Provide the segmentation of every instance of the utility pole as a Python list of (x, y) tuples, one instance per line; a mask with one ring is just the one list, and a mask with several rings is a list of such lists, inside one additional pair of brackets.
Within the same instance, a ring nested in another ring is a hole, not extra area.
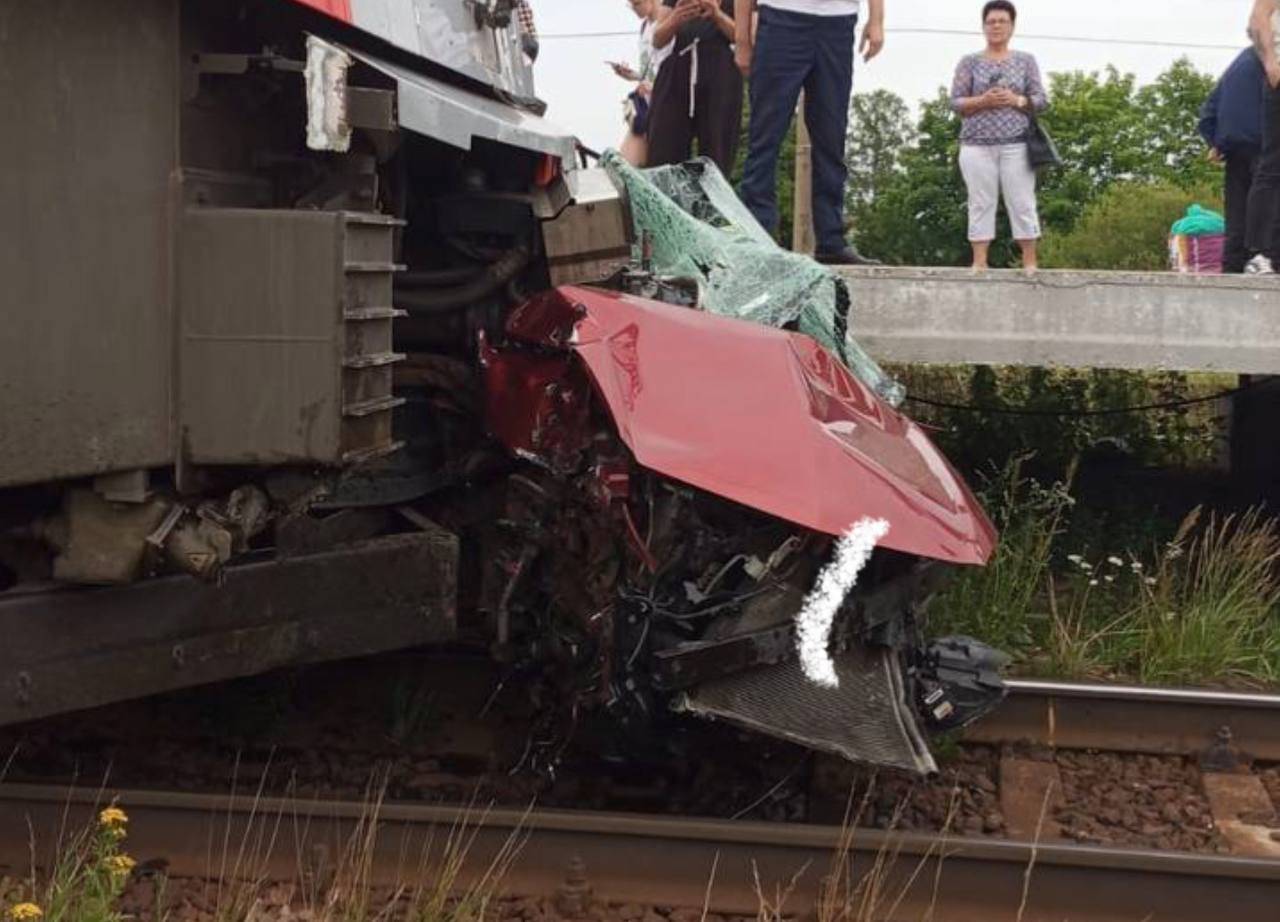
[(792, 248), (795, 252), (811, 255), (815, 252), (816, 246), (813, 224), (812, 197), (812, 153), (810, 136), (804, 116), (805, 100), (802, 90), (796, 112), (796, 138), (793, 201), (793, 229)]

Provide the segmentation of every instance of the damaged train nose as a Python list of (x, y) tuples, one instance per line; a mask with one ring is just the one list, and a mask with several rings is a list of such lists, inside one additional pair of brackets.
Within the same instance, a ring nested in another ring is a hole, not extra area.
[[(925, 773), (934, 769), (926, 734), (963, 725), (1002, 697), (999, 654), (965, 637), (923, 645), (919, 618), (943, 563), (982, 564), (994, 548), (995, 530), (968, 488), (924, 434), (809, 336), (613, 291), (566, 286), (528, 301), (508, 315), (503, 342), (482, 344), (490, 429), (513, 452), (540, 468), (539, 502), (519, 504), (525, 518), (504, 560), (519, 560), (524, 592), (514, 592), (511, 578), (493, 596), (503, 600), (502, 620), (511, 625), (513, 599), (556, 611), (565, 662), (579, 682), (563, 700), (605, 708), (626, 719), (679, 709), (861, 760)], [(866, 518), (889, 524), (852, 592), (837, 599), (826, 642), (837, 683), (822, 686), (806, 676), (796, 653), (796, 615), (832, 555), (833, 539)], [(557, 557), (592, 544), (590, 571)]]

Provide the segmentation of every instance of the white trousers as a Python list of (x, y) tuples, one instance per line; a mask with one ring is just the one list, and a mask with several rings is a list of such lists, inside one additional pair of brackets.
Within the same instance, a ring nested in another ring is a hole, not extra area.
[(968, 191), (969, 229), (967, 233), (971, 242), (993, 241), (996, 233), (996, 213), (999, 200), (1002, 195), (1015, 240), (1038, 239), (1041, 235), (1036, 199), (1036, 175), (1030, 164), (1025, 143), (1003, 145), (961, 145), (959, 163)]

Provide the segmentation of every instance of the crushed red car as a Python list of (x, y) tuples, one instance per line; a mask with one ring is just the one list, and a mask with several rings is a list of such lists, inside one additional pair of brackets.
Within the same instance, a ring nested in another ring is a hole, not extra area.
[[(488, 428), (529, 467), (510, 478), (504, 547), (492, 555), (484, 599), (504, 641), (559, 661), (561, 722), (570, 728), (584, 711), (604, 710), (623, 722), (652, 721), (672, 707), (861, 760), (927, 773), (935, 768), (926, 737), (973, 720), (1001, 699), (1000, 654), (967, 637), (924, 643), (921, 605), (946, 564), (982, 564), (995, 546), (996, 533), (974, 496), (920, 428), (864, 384), (827, 349), (806, 335), (603, 288), (567, 286), (533, 297), (508, 314), (501, 337), (481, 343)], [(802, 675), (795, 653), (795, 614), (831, 553), (834, 538), (867, 517), (886, 519), (891, 528), (836, 619), (830, 642), (839, 686), (821, 688)]]

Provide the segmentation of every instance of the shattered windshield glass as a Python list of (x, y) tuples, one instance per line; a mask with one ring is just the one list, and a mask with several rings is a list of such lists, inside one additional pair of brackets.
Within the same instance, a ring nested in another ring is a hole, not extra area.
[(903, 386), (884, 372), (848, 334), (851, 308), (847, 286), (839, 277), (809, 257), (781, 249), (745, 208), (721, 173), (710, 160), (700, 159), (683, 164), (637, 171), (612, 150), (600, 162), (628, 195), (637, 239), (648, 239), (654, 268), (659, 275), (695, 278), (701, 290), (701, 306), (709, 312), (778, 327), (791, 325), (836, 352), (857, 376), (895, 407), (906, 396)]

